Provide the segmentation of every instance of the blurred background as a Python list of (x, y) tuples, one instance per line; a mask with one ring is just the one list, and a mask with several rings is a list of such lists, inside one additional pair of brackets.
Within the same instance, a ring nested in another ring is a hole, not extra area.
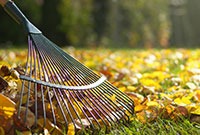
[[(90, 47), (115, 47), (150, 48), (155, 47), (159, 48), (168, 47), (198, 47), (200, 44), (200, 15), (199, 17), (200, 9), (200, 0), (153, 0), (149, 1), (145, 0), (14, 0), (15, 2), (29, 19), (30, 19), (32, 23), (36, 25), (43, 33), (46, 36), (55, 43), (61, 46)], [(24, 35), (22, 30), (3, 10), (3, 8), (0, 8), (0, 47), (11, 47), (19, 45), (27, 45), (27, 40)]]

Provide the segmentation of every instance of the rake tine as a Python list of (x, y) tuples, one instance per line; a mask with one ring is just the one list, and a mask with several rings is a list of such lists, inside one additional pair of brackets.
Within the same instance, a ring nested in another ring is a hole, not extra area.
[[(97, 100), (94, 99), (93, 96), (92, 97), (90, 93), (88, 93), (89, 90), (87, 90), (85, 91), (90, 97), (87, 98), (95, 105), (95, 107), (98, 109), (108, 121), (112, 125), (112, 122), (106, 116), (104, 113), (106, 113), (107, 114), (107, 116), (109, 115), (106, 111), (97, 101)], [(103, 122), (105, 125), (107, 129), (107, 125), (104, 120), (102, 119)], [(95, 102), (92, 102), (92, 100)], [(111, 117), (110, 119), (112, 119)], [(93, 99), (91, 100), (91, 99)], [(99, 108), (99, 107), (101, 107)], [(100, 108), (102, 108), (100, 109)], [(87, 95), (86, 95), (87, 96)], [(97, 105), (98, 105), (98, 106)]]
[[(125, 100), (123, 98), (120, 98), (120, 96), (118, 96), (118, 94), (114, 94), (114, 95), (116, 95), (116, 97), (118, 100), (121, 101), (120, 103), (123, 102), (123, 103), (126, 102), (126, 104), (123, 104), (124, 107), (127, 108), (128, 111), (129, 111), (129, 113), (131, 114), (131, 111), (133, 111), (132, 108), (129, 105), (129, 103)], [(105, 91), (105, 89), (107, 89), (110, 88), (110, 89), (113, 89), (110, 86), (107, 86), (107, 88), (106, 88), (106, 84), (104, 84), (104, 86), (103, 86), (104, 88), (102, 90), (107, 93), (107, 92), (110, 93), (110, 91)], [(113, 95), (113, 94), (112, 94)], [(123, 101), (122, 101), (123, 100)], [(128, 104), (128, 105), (127, 105)], [(130, 109), (130, 110), (129, 110)]]
[[(94, 128), (94, 126), (85, 112), (84, 115), (86, 116), (91, 125)], [(77, 104), (82, 111), (85, 111), (80, 106), (79, 103), (76, 102)], [(75, 100), (75, 101), (77, 101)], [(51, 73), (52, 74), (52, 73)], [(53, 75), (52, 76), (53, 76)], [(54, 77), (53, 77), (54, 78)], [(54, 81), (55, 81), (55, 80)], [(72, 95), (73, 96), (73, 95)]]
[[(86, 116), (88, 119), (90, 121), (88, 116)], [(90, 123), (93, 125), (91, 121)], [(85, 115), (87, 115), (86, 112)], [(55, 72), (54, 74), (56, 75)], [(48, 60), (47, 59), (47, 61), (48, 61)], [(53, 69), (53, 71), (54, 71), (54, 70)], [(75, 94), (76, 94), (76, 93), (75, 92)], [(80, 108), (80, 105), (79, 106)], [(94, 129), (94, 126), (93, 127)]]
[(77, 92), (74, 92), (76, 96), (76, 98), (77, 96), (79, 100), (82, 104), (88, 111), (97, 123), (101, 130), (101, 127), (98, 121), (94, 115), (88, 108), (82, 100), (78, 95)]
[[(72, 74), (72, 76), (73, 76), (73, 75)], [(114, 114), (114, 116), (115, 116), (115, 115)], [(117, 120), (117, 117), (116, 118)]]
[[(29, 100), (30, 96), (31, 82), (32, 81), (29, 81), (28, 88), (27, 98), (26, 105), (26, 109), (24, 119), (23, 125), (24, 125), (27, 119), (28, 111)], [(32, 45), (32, 40), (30, 43), (31, 56), (30, 59), (31, 57), (30, 62), (30, 79), (32, 75), (32, 69), (33, 61), (32, 63), (33, 59), (33, 52), (32, 48), (33, 50)]]
[[(118, 114), (114, 113), (116, 111), (118, 110), (116, 109), (117, 106), (115, 103), (113, 103), (113, 101), (112, 100), (110, 100), (110, 103), (107, 102), (106, 99), (109, 99), (104, 93), (101, 94), (98, 91), (101, 91), (98, 88), (96, 88), (97, 90), (95, 92), (92, 90), (98, 97), (102, 97), (103, 100), (105, 104), (111, 108), (112, 111), (111, 111), (111, 114), (117, 119), (118, 122), (121, 122), (119, 121), (118, 117), (120, 118), (120, 117), (125, 117), (122, 115), (120, 116)], [(101, 95), (103, 94), (104, 96)], [(112, 105), (114, 104), (115, 106)], [(99, 94), (97, 95), (97, 93)], [(111, 105), (112, 107), (110, 107)], [(96, 92), (98, 92), (96, 93)], [(98, 96), (99, 95), (99, 96)], [(111, 104), (112, 103), (112, 104)], [(116, 106), (116, 107), (115, 107)], [(120, 109), (120, 108), (119, 108)], [(120, 114), (121, 114), (121, 113)], [(116, 115), (117, 115), (117, 116)], [(117, 116), (118, 116), (118, 117)]]
[[(65, 107), (67, 108), (68, 111), (72, 120), (73, 123), (76, 129), (75, 123), (74, 120), (67, 106), (65, 100), (64, 100), (62, 93), (60, 92), (60, 89), (59, 92), (62, 98), (64, 103), (65, 103)], [(65, 93), (66, 96), (70, 102), (71, 105), (76, 113), (76, 114), (79, 118), (80, 119), (80, 117), (75, 110), (74, 106), (72, 105), (71, 100), (68, 98), (67, 94)], [(55, 75), (56, 75), (57, 78), (58, 78), (56, 73), (54, 72)], [(65, 82), (62, 79), (63, 83)], [(59, 72), (56, 70), (57, 73)], [(48, 60), (47, 60), (48, 61)], [(54, 66), (54, 65), (53, 66)], [(53, 70), (54, 71), (54, 70)], [(55, 80), (54, 80), (55, 81)], [(77, 129), (76, 130), (77, 130)]]
[[(98, 92), (97, 90), (97, 93), (101, 95), (100, 93), (99, 92), (101, 92), (102, 94), (102, 96), (103, 94), (105, 98), (106, 96), (106, 99), (110, 101), (110, 103), (113, 103), (110, 105), (115, 104), (113, 105), (117, 107), (116, 111), (118, 111), (119, 108), (120, 111), (121, 110), (128, 118), (128, 115), (123, 111), (125, 110), (123, 110), (115, 103), (106, 95), (104, 94), (106, 93), (103, 93), (103, 92), (99, 90), (100, 91)], [(123, 114), (120, 112), (122, 118), (123, 116), (125, 118)], [(120, 116), (119, 115), (119, 117), (120, 117)]]
[[(61, 112), (65, 121), (66, 125), (66, 133), (68, 130), (68, 124), (65, 114), (63, 110), (60, 102), (56, 93), (55, 89), (54, 88), (52, 89), (58, 104)], [(54, 79), (56, 78), (54, 78), (51, 70), (52, 68), (50, 64), (49, 66), (51, 67), (48, 67), (48, 71), (46, 65), (44, 64), (44, 66), (48, 77), (50, 82), (52, 82), (51, 79), (51, 78), (48, 72), (49, 71), (52, 76), (52, 77), (56, 84), (56, 81)], [(48, 65), (45, 60), (45, 57), (41, 57), (43, 62), (44, 63), (46, 63)], [(59, 88), (58, 91), (60, 91)], [(40, 55), (42, 56), (41, 53)]]
[[(40, 86), (41, 90), (42, 101), (43, 111), (43, 115), (44, 119), (43, 128), (45, 127), (46, 123), (46, 113), (45, 109), (46, 111), (45, 107), (44, 96), (43, 85)], [(39, 55), (37, 52), (37, 56), (38, 66), (39, 72), (40, 80), (42, 80), (41, 70), (40, 67), (41, 69), (40, 64)]]
[[(116, 91), (116, 88), (114, 92), (112, 90), (112, 94), (113, 93), (117, 95), (120, 95), (119, 94), (126, 99), (126, 100), (131, 100), (133, 104), (133, 100), (128, 97), (127, 99), (127, 96), (125, 94), (118, 90)], [(127, 102), (129, 101), (126, 101), (122, 98), (120, 97), (123, 101), (127, 103), (127, 104), (131, 104)], [(129, 107), (129, 109), (133, 110), (132, 109), (132, 108)], [(82, 68), (81, 70), (86, 70), (84, 69)], [(106, 85), (109, 87), (111, 86)], [(132, 112), (130, 111), (129, 111), (130, 113)], [(86, 68), (87, 71), (88, 69)], [(95, 77), (97, 76), (92, 76)], [(108, 91), (109, 92), (110, 94), (110, 91)], [(80, 64), (79, 62), (78, 64)], [(89, 72), (85, 72), (87, 73)], [(96, 77), (95, 79), (97, 79)], [(115, 89), (111, 89), (113, 90)], [(81, 64), (81, 66), (82, 66), (82, 65)], [(91, 73), (92, 73), (92, 72), (91, 71)], [(119, 92), (120, 92), (121, 93), (119, 93)], [(128, 99), (128, 98), (129, 98), (130, 99)], [(117, 94), (116, 93), (117, 92)]]
[[(99, 76), (97, 75), (88, 68), (82, 64), (77, 61), (76, 61), (77, 60), (68, 55), (65, 56), (72, 61), (75, 61), (73, 64), (73, 65), (77, 65), (78, 68), (79, 66), (82, 71), (84, 70), (85, 71), (89, 71), (84, 73), (87, 73), (88, 76), (90, 74), (91, 76), (91, 74), (95, 75), (91, 77), (95, 77), (92, 79), (98, 79)], [(125, 98), (126, 100), (130, 99), (128, 100), (132, 101), (133, 104), (135, 102), (130, 98), (127, 96), (122, 92), (117, 89), (117, 91), (118, 91), (116, 95), (119, 94)], [(63, 55), (67, 53), (62, 53)], [(107, 82), (107, 83), (111, 84), (108, 82)], [(56, 46), (55, 48), (57, 48)], [(61, 50), (60, 52), (62, 52)]]
[[(83, 96), (81, 93), (80, 93), (84, 99), (88, 104), (89, 106), (93, 108), (87, 101)], [(97, 114), (100, 118), (102, 120), (103, 120), (104, 123), (105, 124), (104, 120), (100, 117), (98, 113), (97, 113), (95, 109), (94, 109)], [(56, 65), (56, 63), (55, 63), (52, 65)], [(65, 79), (67, 81), (65, 77), (63, 76)], [(58, 71), (57, 73), (59, 74)], [(99, 123), (98, 125), (100, 126)], [(60, 70), (59, 69), (59, 71), (60, 71)], [(93, 117), (94, 117), (94, 116), (93, 115)], [(97, 120), (97, 122), (98, 122), (98, 121)]]
[[(100, 127), (101, 128), (100, 124), (99, 123), (96, 119), (94, 115), (89, 111), (91, 110), (88, 110), (96, 121)], [(84, 99), (88, 104), (88, 105), (94, 109), (87, 101), (83, 96), (82, 96)], [(87, 108), (81, 100), (81, 98), (79, 98), (79, 99), (86, 108)], [(64, 84), (64, 79), (63, 81), (62, 77), (60, 77), (62, 80)], [(56, 70), (58, 74), (60, 73)], [(99, 114), (95, 111), (98, 115), (99, 117)], [(52, 64), (55, 65), (56, 65), (56, 63)], [(76, 92), (74, 93), (78, 96), (76, 93)], [(80, 92), (78, 93), (82, 95)], [(66, 79), (64, 76), (63, 77)], [(101, 116), (100, 118), (102, 119)], [(59, 67), (55, 67), (57, 68)], [(58, 70), (59, 70), (60, 69), (58, 69)], [(60, 75), (59, 74), (59, 76), (60, 76)]]
[[(56, 122), (55, 113), (53, 107), (53, 106), (50, 95), (49, 88), (47, 85), (46, 89), (47, 87), (47, 92), (50, 105), (53, 117), (54, 126), (55, 124), (56, 126)], [(44, 68), (44, 65), (42, 65), (43, 74), (44, 73), (46, 72)], [(46, 82), (47, 80), (46, 76), (45, 75), (44, 78)]]
[[(37, 119), (38, 115), (37, 110), (37, 83), (34, 83), (35, 87), (34, 85), (35, 91), (35, 127), (37, 127)], [(37, 67), (36, 62), (37, 58), (36, 60), (36, 53), (35, 55), (36, 51), (35, 53), (35, 47), (33, 46), (32, 45), (34, 58), (35, 72), (35, 79), (37, 79)]]
[[(70, 69), (70, 68), (71, 67), (67, 68)], [(78, 77), (78, 79), (79, 79), (79, 78)], [(80, 81), (79, 80), (79, 82), (80, 82)], [(86, 81), (85, 80), (85, 82), (86, 82)]]
[[(19, 103), (19, 106), (17, 114), (17, 117), (19, 120), (20, 116), (21, 109), (22, 103), (23, 94), (24, 88), (25, 80), (23, 80), (21, 91)], [(28, 36), (28, 40), (29, 46), (28, 50), (27, 63), (26, 63), (25, 76), (27, 73), (29, 60), (30, 54), (30, 36)]]

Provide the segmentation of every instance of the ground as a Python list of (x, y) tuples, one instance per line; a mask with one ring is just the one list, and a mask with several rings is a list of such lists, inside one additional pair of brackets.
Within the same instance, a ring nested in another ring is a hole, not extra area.
[[(200, 86), (199, 88), (200, 80), (200, 49), (150, 49), (146, 50), (124, 49), (104, 49), (100, 48), (96, 49), (76, 49), (72, 47), (69, 47), (64, 50), (76, 58), (82, 63), (97, 73), (104, 74), (111, 83), (129, 96), (135, 102), (135, 114), (130, 117), (130, 123), (126, 124), (126, 126), (120, 124), (115, 129), (111, 128), (111, 131), (107, 134), (200, 134), (200, 125), (198, 124), (200, 121)], [(19, 66), (24, 67), (26, 61), (27, 49), (16, 50), (10, 49), (3, 50), (0, 50), (0, 69), (1, 82), (0, 89), (1, 94), (7, 96), (0, 98), (0, 119), (6, 120), (11, 118), (15, 110), (15, 100), (19, 91), (18, 88), (18, 83), (20, 80), (18, 76), (19, 69), (15, 68)], [(2, 123), (0, 126), (0, 132), (4, 133), (8, 130), (5, 125), (10, 126), (6, 123)], [(10, 106), (5, 106), (1, 102), (6, 100)], [(4, 107), (8, 107), (8, 111)]]

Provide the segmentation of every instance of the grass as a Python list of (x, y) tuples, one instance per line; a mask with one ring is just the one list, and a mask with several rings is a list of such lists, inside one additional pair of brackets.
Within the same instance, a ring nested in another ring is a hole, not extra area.
[(131, 134), (140, 135), (157, 135), (155, 134), (162, 135), (199, 135), (200, 133), (200, 124), (196, 123), (190, 123), (190, 121), (184, 118), (180, 118), (182, 119), (176, 120), (158, 119), (155, 121), (148, 123), (142, 123), (136, 120), (133, 120), (129, 125), (128, 123), (128, 127), (127, 127), (123, 125), (118, 126), (116, 129), (112, 129), (108, 135), (133, 135)]

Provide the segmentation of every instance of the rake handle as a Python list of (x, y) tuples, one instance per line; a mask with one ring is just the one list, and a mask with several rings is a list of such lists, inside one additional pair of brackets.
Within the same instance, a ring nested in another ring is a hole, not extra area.
[(32, 33), (37, 34), (41, 34), (41, 31), (36, 28), (25, 16), (21, 11), (15, 4), (13, 1), (9, 0), (0, 0), (0, 3), (1, 5), (4, 9), (18, 24), (22, 24), (22, 26), (23, 26), (26, 33), (28, 34)]

